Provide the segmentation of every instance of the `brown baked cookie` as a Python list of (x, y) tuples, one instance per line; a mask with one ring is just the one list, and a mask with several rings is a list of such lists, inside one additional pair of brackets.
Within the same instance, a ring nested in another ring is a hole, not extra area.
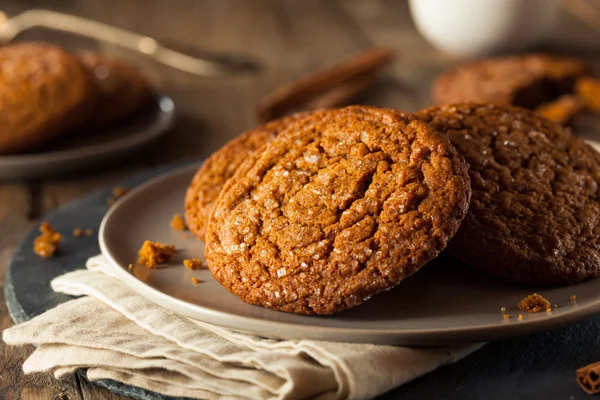
[(567, 129), (527, 110), (508, 106), (473, 104), (462, 104), (430, 108), (416, 114), (437, 129), (449, 135), (450, 140), (470, 165), (472, 196), (469, 212), (447, 249), (453, 256), (494, 275), (518, 282), (540, 285), (562, 285), (580, 282), (600, 275), (600, 158), (595, 151)]
[(185, 201), (185, 219), (189, 230), (200, 239), (204, 240), (205, 231), (208, 223), (208, 219), (214, 203), (226, 181), (232, 176), (243, 161), (255, 151), (277, 135), (281, 131), (294, 121), (309, 115), (309, 113), (298, 113), (268, 123), (250, 130), (231, 140), (209, 157), (197, 171), (187, 191)]
[(355, 106), (341, 109), (320, 111), (292, 125), (247, 159), (225, 185), (214, 206), (206, 236), (206, 256), (211, 273), (223, 286), (246, 302), (281, 311), (305, 314), (329, 314), (356, 306), (371, 296), (395, 286), (438, 254), (457, 230), (466, 213), (470, 195), (468, 168), (446, 137), (410, 115), (369, 107)]
[(447, 104), (463, 102), (476, 102), (515, 105), (531, 109), (571, 91), (577, 79), (590, 73), (590, 67), (584, 62), (578, 59), (540, 54), (529, 54), (485, 59), (463, 65), (445, 72), (438, 77), (433, 86), (432, 94), (435, 104)]
[(565, 125), (569, 124), (572, 120), (586, 109), (584, 102), (580, 97), (574, 95), (566, 94), (553, 101), (543, 104), (535, 109), (536, 113), (550, 120), (551, 121)]
[(0, 153), (13, 153), (30, 151), (70, 130), (89, 109), (91, 97), (91, 87), (86, 71), (76, 58), (59, 47), (46, 44), (28, 43), (17, 43), (0, 46)]
[(147, 80), (138, 70), (127, 62), (97, 53), (91, 52), (82, 52), (78, 56), (87, 69), (94, 87), (96, 95), (94, 110), (85, 122), (85, 126), (96, 128), (114, 123), (132, 114), (148, 102), (151, 96), (151, 89)]
[(577, 81), (576, 86), (576, 93), (582, 100), (589, 109), (595, 113), (600, 113), (600, 80), (595, 78), (586, 77)]

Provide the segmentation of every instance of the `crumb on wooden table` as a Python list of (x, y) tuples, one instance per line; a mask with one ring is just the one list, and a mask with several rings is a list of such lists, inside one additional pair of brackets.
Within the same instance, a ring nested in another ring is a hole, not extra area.
[(503, 314), (503, 318), (506, 320), (510, 319), (510, 315), (508, 314)]
[(75, 237), (79, 237), (83, 236), (83, 231), (82, 229), (77, 227), (73, 231), (73, 236)]
[(174, 214), (171, 220), (170, 225), (173, 229), (175, 229), (179, 231), (184, 231), (186, 230), (186, 226), (184, 221), (181, 215), (176, 213), (177, 214)]
[(571, 295), (570, 298), (571, 301), (576, 301), (576, 295)]
[(558, 305), (557, 304), (553, 304), (553, 308), (557, 309), (558, 307)]
[(185, 266), (185, 267), (191, 270), (197, 270), (206, 269), (207, 267), (205, 263), (202, 260), (198, 259), (186, 259), (182, 262)]
[(158, 242), (154, 242), (146, 240), (138, 252), (139, 257), (138, 262), (151, 269), (156, 268), (158, 264), (164, 263), (170, 260), (176, 251), (175, 245), (163, 244)]
[(505, 314), (507, 310), (506, 307), (501, 307), (500, 312), (501, 310), (501, 313)]
[(521, 313), (518, 317), (518, 320), (521, 321), (522, 321), (524, 317), (523, 316)]
[(198, 284), (202, 282), (198, 279), (194, 277), (191, 278), (191, 279), (194, 284)]
[(526, 311), (530, 313), (536, 313), (550, 308), (551, 304), (549, 301), (542, 296), (536, 293), (528, 296), (519, 302), (516, 306), (522, 311)]
[(41, 257), (45, 258), (49, 258), (53, 256), (56, 252), (58, 250), (58, 246), (62, 239), (62, 235), (55, 230), (47, 221), (41, 224), (39, 229), (42, 234), (34, 239), (34, 253)]
[(94, 234), (94, 230), (91, 228), (87, 228), (86, 230), (85, 228), (84, 235), (87, 236), (88, 236), (88, 237), (93, 235)]

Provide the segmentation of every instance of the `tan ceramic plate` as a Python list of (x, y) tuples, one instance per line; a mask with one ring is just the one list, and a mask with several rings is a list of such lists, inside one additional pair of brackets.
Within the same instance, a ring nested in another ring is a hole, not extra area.
[[(543, 289), (541, 293), (559, 306), (550, 313), (526, 314), (522, 322), (518, 320), (517, 301), (538, 289), (516, 286), (500, 282), (460, 265), (447, 256), (442, 256), (392, 290), (379, 295), (356, 308), (331, 316), (303, 316), (274, 311), (246, 304), (220, 286), (207, 270), (189, 271), (181, 263), (184, 258), (203, 258), (204, 245), (188, 233), (187, 240), (183, 233), (170, 228), (169, 223), (174, 213), (182, 213), (184, 193), (196, 167), (188, 167), (158, 177), (132, 191), (118, 202), (105, 217), (100, 228), (99, 238), (102, 252), (109, 260), (116, 275), (138, 293), (160, 305), (183, 315), (202, 321), (267, 337), (413, 345), (440, 345), (453, 343), (490, 340), (552, 329), (575, 321), (600, 311), (600, 279), (565, 288)], [(146, 239), (175, 244), (180, 251), (172, 262), (160, 269), (150, 270), (135, 263), (137, 250)], [(504, 320), (499, 310), (505, 306), (512, 318)], [(201, 284), (193, 285), (191, 277), (201, 279)], [(134, 262), (134, 268), (130, 273), (127, 266)], [(570, 300), (571, 295), (577, 295), (576, 303)]]
[(172, 101), (169, 97), (156, 95), (152, 103), (145, 108), (121, 123), (95, 132), (75, 133), (54, 144), (50, 148), (34, 153), (11, 155), (0, 155), (0, 180), (41, 178), (69, 173), (76, 173), (84, 169), (126, 156), (157, 139), (169, 129), (173, 122), (174, 112), (174, 106)]

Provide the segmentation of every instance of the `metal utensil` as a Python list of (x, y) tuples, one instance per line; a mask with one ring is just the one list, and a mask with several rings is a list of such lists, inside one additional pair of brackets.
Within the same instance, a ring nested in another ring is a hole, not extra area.
[(15, 39), (22, 32), (34, 27), (40, 27), (67, 32), (119, 46), (142, 53), (163, 64), (193, 74), (204, 76), (213, 76), (228, 75), (243, 72), (256, 71), (259, 67), (257, 63), (247, 58), (236, 55), (217, 54), (202, 52), (200, 56), (195, 56), (166, 47), (153, 38), (99, 22), (76, 16), (48, 10), (32, 9), (0, 22), (0, 42), (9, 42)]

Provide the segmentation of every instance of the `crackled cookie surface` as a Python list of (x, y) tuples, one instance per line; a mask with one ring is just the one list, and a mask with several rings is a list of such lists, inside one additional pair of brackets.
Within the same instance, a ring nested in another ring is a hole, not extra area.
[(309, 115), (309, 113), (297, 113), (271, 122), (248, 131), (230, 141), (210, 156), (197, 171), (187, 191), (185, 201), (185, 217), (189, 230), (200, 239), (204, 240), (208, 219), (214, 203), (225, 183), (235, 172), (244, 160), (262, 146), (272, 139), (282, 130), (295, 121)]
[(206, 236), (206, 257), (213, 276), (230, 291), (247, 302), (286, 312), (328, 314), (355, 306), (381, 291), (392, 288), (438, 254), (457, 230), (466, 213), (470, 195), (468, 168), (446, 137), (410, 115), (375, 108), (355, 106), (342, 109), (317, 112), (291, 126), (245, 161), (226, 184), (214, 206)]
[(555, 285), (575, 283), (600, 275), (600, 158), (594, 150), (563, 127), (524, 109), (506, 106), (463, 104), (430, 108), (417, 114), (440, 131), (445, 133), (470, 165), (470, 175), (473, 194), (468, 214), (448, 248), (452, 255), (484, 271), (518, 282), (542, 285)]
[(73, 128), (90, 109), (92, 96), (91, 85), (82, 64), (75, 57), (58, 47), (49, 44), (22, 43), (3, 45), (0, 50), (0, 153), (17, 153), (32, 150)]

